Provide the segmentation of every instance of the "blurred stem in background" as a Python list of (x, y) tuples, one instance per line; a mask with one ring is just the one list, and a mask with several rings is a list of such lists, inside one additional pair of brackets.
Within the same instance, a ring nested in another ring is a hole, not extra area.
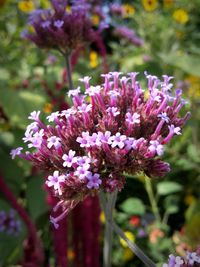
[(74, 89), (73, 86), (72, 76), (71, 65), (71, 55), (68, 53), (66, 53), (65, 56), (65, 60), (67, 72), (68, 82), (69, 88), (68, 88), (69, 90)]
[(156, 265), (152, 262), (150, 258), (144, 254), (142, 250), (134, 243), (133, 243), (126, 237), (124, 233), (119, 226), (117, 226), (113, 220), (113, 212), (115, 205), (117, 197), (117, 191), (114, 191), (116, 192), (105, 194), (104, 192), (100, 192), (99, 196), (100, 198), (101, 205), (105, 215), (106, 220), (105, 225), (104, 236), (104, 240), (103, 261), (103, 267), (111, 267), (112, 265), (112, 257), (113, 235), (113, 231), (117, 234), (126, 242), (128, 246), (137, 257), (143, 262), (145, 266), (150, 267), (155, 267)]
[(154, 194), (154, 193), (152, 185), (151, 180), (149, 177), (145, 176), (145, 188), (147, 192), (151, 207), (153, 213), (158, 223), (161, 223), (161, 219), (157, 203), (156, 198)]

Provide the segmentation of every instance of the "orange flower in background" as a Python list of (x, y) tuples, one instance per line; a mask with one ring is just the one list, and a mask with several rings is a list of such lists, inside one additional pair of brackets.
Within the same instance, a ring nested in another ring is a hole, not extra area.
[(28, 1), (20, 1), (18, 4), (18, 8), (23, 12), (28, 13), (34, 10), (35, 8), (34, 3), (32, 1), (26, 0)]
[(52, 112), (53, 108), (53, 105), (50, 103), (46, 103), (43, 109), (44, 112), (48, 114)]
[(174, 0), (163, 0), (164, 9), (165, 8), (171, 8), (173, 6), (174, 2)]
[(149, 237), (149, 239), (152, 244), (156, 244), (158, 241), (158, 239), (164, 237), (165, 233), (161, 230), (157, 228), (155, 228), (150, 232)]
[(158, 1), (156, 0), (142, 0), (142, 2), (143, 6), (146, 11), (151, 12), (155, 10), (158, 6)]
[(189, 16), (187, 12), (188, 11), (186, 11), (183, 9), (176, 9), (178, 10), (174, 11), (173, 16), (174, 19), (177, 23), (182, 24), (186, 24), (189, 20)]

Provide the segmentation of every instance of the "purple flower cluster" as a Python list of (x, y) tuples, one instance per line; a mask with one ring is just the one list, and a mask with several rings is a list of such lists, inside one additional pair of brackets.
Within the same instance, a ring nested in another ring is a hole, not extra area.
[(21, 228), (21, 222), (15, 218), (15, 214), (14, 210), (10, 210), (9, 212), (1, 211), (0, 212), (0, 232), (2, 232), (6, 233), (10, 235), (16, 235), (20, 232)]
[(40, 111), (33, 111), (28, 118), (33, 121), (27, 128), (23, 140), (31, 150), (23, 155), (21, 147), (10, 151), (13, 159), (16, 155), (31, 162), (40, 169), (51, 173), (47, 179), (46, 184), (60, 200), (54, 211), (61, 207), (65, 211), (57, 218), (51, 218), (56, 227), (57, 222), (79, 202), (87, 196), (95, 194), (100, 190), (108, 192), (119, 191), (123, 188), (125, 181), (125, 173), (133, 175), (142, 171), (149, 176), (162, 176), (170, 171), (169, 164), (160, 160), (164, 152), (164, 146), (175, 136), (181, 134), (181, 128), (189, 117), (189, 112), (183, 118), (179, 118), (179, 111), (186, 102), (181, 97), (181, 90), (176, 90), (175, 95), (170, 92), (173, 85), (169, 81), (173, 78), (164, 75), (162, 82), (155, 76), (145, 74), (148, 81), (148, 91), (142, 90), (140, 83), (136, 80), (137, 72), (130, 73), (126, 76), (120, 77), (121, 73), (113, 72), (102, 75), (105, 83), (95, 86), (90, 85), (90, 76), (79, 80), (85, 84), (85, 94), (80, 94), (80, 88), (69, 91), (68, 96), (72, 96), (73, 106), (69, 109), (53, 113), (46, 118), (50, 124), (44, 124), (40, 119)]
[(163, 267), (190, 267), (194, 266), (195, 267), (199, 267), (200, 265), (200, 254), (197, 252), (186, 252), (186, 254), (185, 258), (183, 258), (179, 256), (174, 256), (173, 254), (169, 255), (168, 263), (163, 264)]
[(82, 4), (78, 3), (72, 5), (70, 11), (67, 11), (67, 1), (63, 0), (52, 0), (52, 9), (36, 10), (31, 13), (29, 20), (29, 26), (32, 26), (32, 30), (23, 32), (23, 37), (32, 41), (38, 46), (42, 48), (52, 48), (56, 49), (60, 51), (64, 54), (69, 53), (74, 49), (84, 44), (92, 41), (94, 37), (94, 32), (92, 28), (91, 20), (87, 17), (87, 5)]
[(131, 29), (125, 26), (117, 26), (115, 29), (114, 33), (115, 35), (120, 37), (126, 39), (134, 45), (137, 46), (142, 46), (144, 43), (143, 39), (142, 39), (136, 35), (136, 33)]

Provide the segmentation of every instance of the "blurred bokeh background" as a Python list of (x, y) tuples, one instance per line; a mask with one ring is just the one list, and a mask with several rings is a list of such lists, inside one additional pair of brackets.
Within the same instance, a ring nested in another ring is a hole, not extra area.
[[(124, 190), (119, 194), (114, 218), (130, 239), (138, 244), (158, 265), (166, 261), (169, 254), (175, 252), (182, 255), (188, 250), (196, 249), (200, 242), (200, 128), (200, 0), (170, 0), (94, 1), (87, 1), (90, 6), (88, 14), (95, 30), (99, 32), (99, 39), (73, 52), (72, 59), (73, 79), (75, 87), (79, 85), (79, 77), (92, 76), (92, 84), (99, 82), (100, 74), (115, 70), (125, 72), (137, 71), (143, 74), (145, 70), (160, 77), (164, 74), (173, 76), (174, 88), (180, 88), (188, 102), (184, 110), (191, 111), (192, 115), (182, 135), (169, 144), (164, 157), (170, 162), (172, 171), (165, 178), (148, 181), (143, 174), (133, 177), (128, 177)], [(105, 219), (97, 199), (88, 199), (77, 207), (68, 217), (61, 228), (60, 233), (55, 233), (49, 222), (49, 214), (53, 200), (49, 198), (44, 189), (44, 174), (34, 169), (27, 163), (19, 159), (13, 161), (10, 156), (10, 150), (21, 145), (24, 131), (28, 123), (27, 117), (32, 110), (41, 110), (45, 117), (53, 111), (65, 109), (71, 103), (66, 104), (67, 78), (64, 60), (57, 51), (39, 48), (28, 40), (23, 39), (23, 30), (34, 31), (27, 22), (31, 12), (39, 8), (50, 8), (49, 0), (29, 0), (31, 1), (0, 0), (0, 267), (25, 266), (29, 267), (44, 266), (56, 267), (73, 266), (96, 267), (101, 266), (102, 242), (102, 232)], [(125, 244), (115, 235), (114, 243), (113, 266), (134, 267), (143, 266)], [(38, 233), (45, 261), (31, 265), (31, 254), (34, 231)], [(71, 3), (69, 0), (69, 11)]]

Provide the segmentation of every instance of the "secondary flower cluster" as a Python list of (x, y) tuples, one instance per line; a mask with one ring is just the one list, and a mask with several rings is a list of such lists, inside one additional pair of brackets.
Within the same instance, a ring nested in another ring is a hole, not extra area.
[(21, 228), (21, 222), (15, 218), (15, 212), (12, 210), (8, 211), (10, 212), (0, 211), (0, 232), (3, 232), (8, 234), (11, 235), (15, 234), (16, 235), (20, 232)]
[(68, 53), (80, 46), (88, 42), (92, 41), (94, 37), (94, 33), (92, 27), (91, 21), (87, 15), (87, 5), (82, 4), (80, 3), (84, 1), (76, 1), (76, 4), (72, 5), (69, 11), (67, 11), (67, 1), (52, 0), (52, 9), (38, 9), (32, 12), (29, 19), (29, 25), (32, 29), (23, 33), (23, 37), (32, 41), (38, 46), (42, 48), (53, 48), (62, 51), (62, 53)]
[(68, 96), (72, 98), (73, 106), (69, 109), (53, 113), (47, 117), (49, 125), (45, 125), (40, 118), (40, 111), (35, 111), (30, 114), (29, 119), (34, 121), (27, 128), (23, 140), (32, 151), (22, 154), (22, 146), (11, 151), (12, 159), (17, 155), (31, 162), (40, 169), (51, 173), (46, 182), (47, 186), (51, 188), (57, 197), (62, 201), (55, 207), (55, 211), (62, 206), (64, 211), (61, 217), (52, 220), (55, 224), (81, 200), (90, 194), (94, 194), (102, 189), (108, 192), (119, 191), (123, 188), (125, 180), (124, 173), (133, 174), (144, 171), (149, 177), (162, 176), (170, 171), (169, 164), (160, 160), (160, 156), (164, 153), (164, 145), (168, 143), (174, 135), (181, 135), (181, 128), (188, 118), (189, 112), (181, 119), (178, 114), (185, 102), (181, 97), (181, 89), (176, 90), (175, 95), (171, 94), (172, 85), (169, 81), (173, 78), (164, 75), (162, 82), (155, 76), (145, 74), (148, 81), (148, 91), (142, 90), (140, 83), (135, 79), (138, 73), (134, 72), (120, 78), (121, 73), (111, 72), (103, 75), (105, 83), (95, 86), (90, 85), (90, 76), (79, 80), (85, 84), (85, 94), (81, 93), (80, 87), (69, 91)]
[(163, 264), (163, 267), (189, 267), (196, 266), (196, 267), (200, 266), (200, 254), (197, 252), (186, 252), (186, 256), (187, 257), (183, 258), (179, 256), (169, 255), (168, 263)]

